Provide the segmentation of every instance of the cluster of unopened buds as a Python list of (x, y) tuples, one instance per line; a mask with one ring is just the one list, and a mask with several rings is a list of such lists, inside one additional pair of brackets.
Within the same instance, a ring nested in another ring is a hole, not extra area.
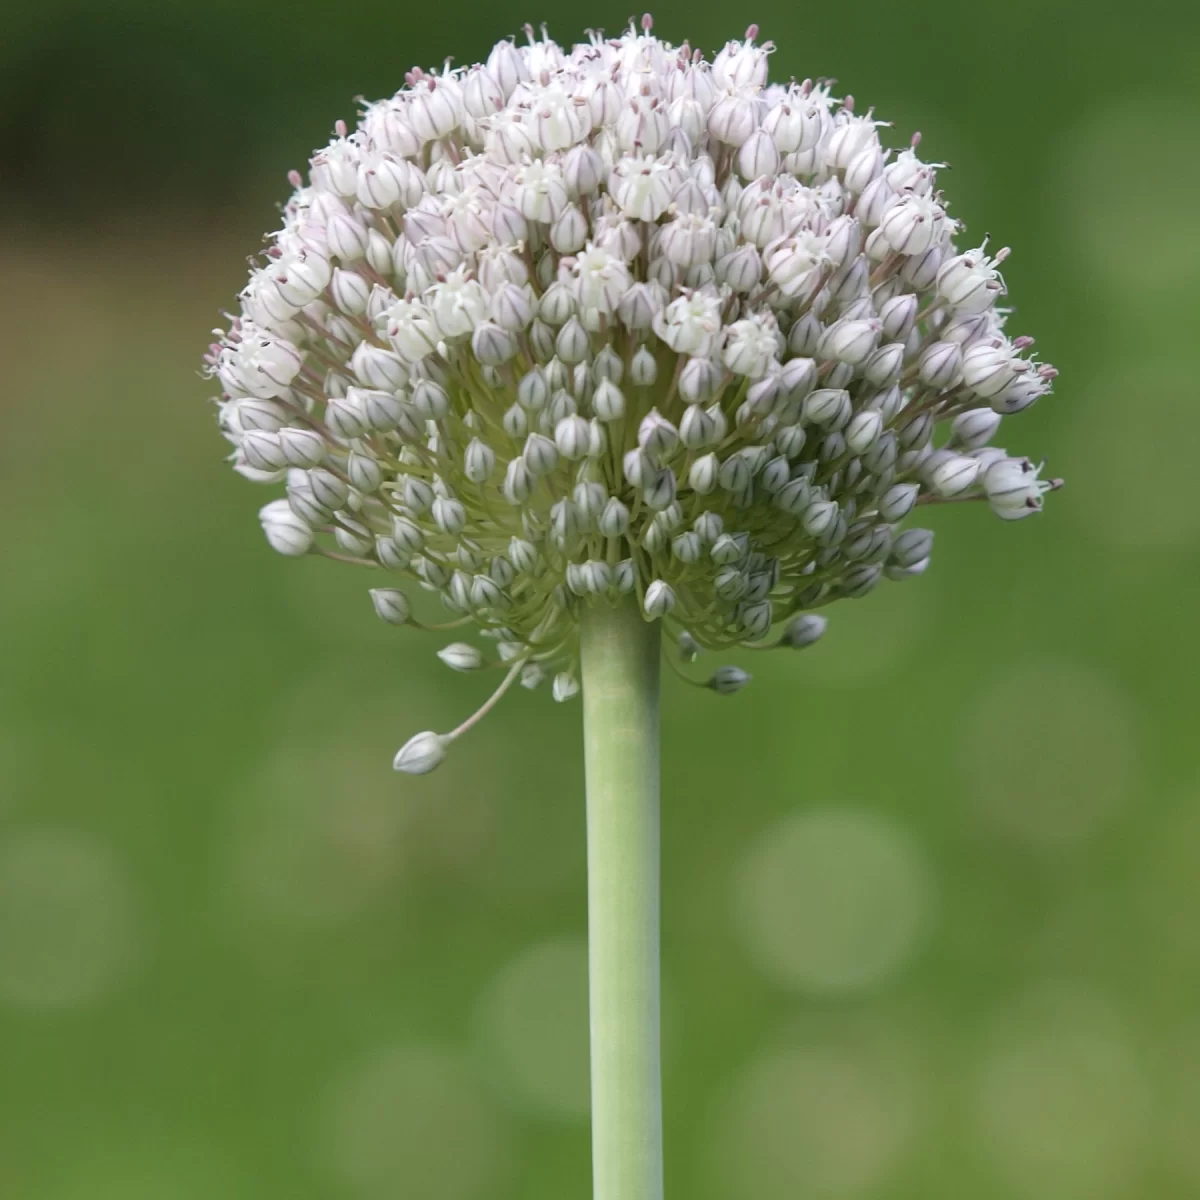
[[(899, 525), (920, 505), (980, 499), (1008, 521), (1039, 511), (1048, 482), (1031, 461), (991, 446), (1001, 421), (1048, 393), (1055, 371), (1028, 356), (1032, 338), (1006, 336), (1001, 251), (956, 248), (957, 224), (916, 148), (884, 150), (878, 121), (820, 83), (768, 84), (769, 43), (731, 42), (711, 60), (653, 37), (648, 17), (621, 37), (562, 48), (545, 37), (497, 44), (484, 65), (430, 73), (415, 68), (395, 97), (367, 106), (353, 133), (341, 123), (296, 189), (207, 365), (223, 389), (218, 416), (240, 474), (287, 490), (259, 514), (270, 545), (287, 556), (313, 553), (397, 573), (438, 597), (449, 618), (437, 628), (474, 624), (508, 670), (498, 693), (458, 731), (417, 735), (395, 759), (399, 770), (427, 771), (514, 680), (531, 688), (548, 678), (559, 701), (577, 693), (577, 616), (583, 606), (631, 595), (675, 636), (682, 659), (742, 645), (808, 646), (825, 629), (820, 607), (926, 571), (933, 533)], [(393, 625), (420, 624), (400, 586), (373, 589), (375, 611)], [(488, 665), (479, 647), (456, 641), (440, 657), (460, 671)], [(725, 666), (706, 681), (719, 694), (738, 690), (749, 676)]]

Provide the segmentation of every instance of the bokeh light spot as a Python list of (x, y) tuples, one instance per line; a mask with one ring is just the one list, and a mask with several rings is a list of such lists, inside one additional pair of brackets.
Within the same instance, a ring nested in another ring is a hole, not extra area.
[[(1200, 279), (1200, 228), (1195, 219), (1196, 197), (1200, 192), (1200, 160), (1178, 149), (1193, 144), (1199, 113), (1181, 110), (1177, 99), (1169, 95), (1153, 96), (1140, 87), (1135, 95), (1120, 97), (1111, 106), (1092, 112), (1083, 126), (1075, 129), (1061, 157), (1060, 195), (1074, 202), (1056, 207), (1068, 224), (1066, 230), (1092, 270), (1106, 277), (1113, 286), (1111, 294), (1125, 315), (1124, 287), (1147, 292)], [(1153, 217), (1148, 217), (1145, 207), (1131, 201), (1128, 180), (1153, 180)], [(1114, 147), (1120, 147), (1120, 170), (1114, 170)]]
[(365, 1200), (393, 1200), (400, 1195), (429, 1200), (473, 1200), (498, 1194), (507, 1156), (507, 1140), (501, 1119), (460, 1053), (434, 1045), (413, 1043), (383, 1048), (351, 1070), (334, 1086), (326, 1102), (318, 1135), (333, 1176)]
[(1009, 1013), (984, 1056), (977, 1082), (974, 1110), (983, 1153), (1021, 1196), (1034, 1200), (1100, 1200), (1106, 1196), (1138, 1194), (1125, 1191), (1139, 1170), (1148, 1130), (1149, 1094), (1142, 1067), (1123, 1027), (1094, 995), (1065, 989), (1050, 989)]
[(505, 965), (489, 985), (479, 1002), (477, 1026), (485, 1055), (495, 1063), (502, 1077), (506, 1096), (541, 1114), (569, 1119), (585, 1118), (589, 1110), (587, 945), (583, 938), (554, 938), (523, 951)]
[(27, 831), (0, 839), (0, 1002), (28, 1010), (55, 1010), (87, 1005), (118, 987), (128, 977), (141, 944), (141, 916), (130, 877), (106, 846), (82, 834), (64, 831)]
[(839, 605), (829, 613), (830, 626), (824, 640), (804, 652), (802, 666), (804, 676), (829, 685), (852, 686), (892, 670), (916, 646), (933, 618), (937, 597), (936, 579), (927, 575), (895, 586), (884, 586), (861, 600)]
[(991, 683), (970, 705), (957, 744), (959, 763), (968, 790), (987, 821), (1029, 842), (1054, 845), (1074, 842), (1096, 832), (1129, 798), (1139, 779), (1133, 719), (1126, 698), (1102, 677), (1086, 668), (1062, 663), (1039, 663), (1020, 666)]
[(1200, 1025), (1194, 1025), (1165, 1039), (1165, 1087), (1162, 1130), (1166, 1154), (1173, 1167), (1195, 1187), (1200, 1189), (1200, 1139), (1196, 1136), (1200, 1127)]
[(789, 816), (766, 832), (743, 859), (736, 879), (736, 909), (742, 942), (758, 968), (781, 984), (804, 991), (846, 991), (868, 987), (896, 968), (917, 946), (930, 914), (932, 895), (928, 871), (919, 851), (906, 835), (881, 818), (866, 813), (831, 809)]
[[(1196, 418), (1196, 382), (1193, 370), (1146, 362), (1094, 377), (1082, 391), (1084, 401), (1075, 412), (1068, 467), (1071, 489), (1067, 510), (1077, 514), (1096, 538), (1123, 548), (1150, 549), (1192, 545), (1200, 534), (1200, 511), (1192, 485), (1196, 463), (1200, 458), (1200, 422)], [(1147, 437), (1146, 430), (1161, 431), (1165, 436)], [(1114, 481), (1119, 481), (1119, 501), (1115, 499)]]
[[(74, 1139), (62, 1182), (55, 1186), (47, 1200), (250, 1200), (259, 1194), (243, 1169), (231, 1159), (223, 1148), (197, 1139), (189, 1133), (160, 1128), (153, 1118), (132, 1129), (106, 1127), (99, 1131), (88, 1130), (87, 1140), (95, 1139), (96, 1144), (82, 1146)], [(152, 1135), (147, 1137), (147, 1124), (151, 1125)]]
[(1167, 817), (1152, 834), (1142, 869), (1137, 901), (1146, 929), (1156, 941), (1188, 959), (1200, 959), (1200, 852), (1200, 797), (1190, 801)]
[(367, 736), (334, 735), (306, 744), (295, 741), (277, 747), (232, 798), (233, 836), (229, 843), (231, 881), (236, 904), (271, 923), (301, 929), (333, 927), (363, 910), (381, 894), (399, 867), (399, 837), (406, 811), (397, 799), (394, 775), (381, 764), (378, 749)]
[(897, 1057), (866, 1045), (839, 1047), (778, 1047), (744, 1065), (718, 1110), (712, 1137), (723, 1195), (750, 1200), (794, 1200), (798, 1197), (843, 1198), (873, 1193), (897, 1166), (918, 1130), (923, 1102), (917, 1082)]

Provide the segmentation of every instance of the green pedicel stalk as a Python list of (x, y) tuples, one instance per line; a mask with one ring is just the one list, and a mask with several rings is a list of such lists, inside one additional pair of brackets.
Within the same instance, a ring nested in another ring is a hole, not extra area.
[(581, 619), (581, 655), (586, 759), (592, 1120), (594, 1200), (661, 1200), (663, 1189), (660, 1042), (659, 893), (659, 705), (660, 623), (645, 621), (633, 597), (613, 605), (598, 603), (587, 607)]

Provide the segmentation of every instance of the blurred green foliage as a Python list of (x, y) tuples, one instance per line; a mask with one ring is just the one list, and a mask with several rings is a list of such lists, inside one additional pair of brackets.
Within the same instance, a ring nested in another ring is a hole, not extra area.
[[(270, 554), (253, 518), (263, 495), (228, 472), (195, 364), (296, 167), (358, 94), (389, 94), (411, 62), (472, 61), (530, 17), (568, 41), (630, 15), (617, 7), (426, 6), (46, 0), (0, 16), (0, 141), (3, 563), (0, 601), (0, 1194), (7, 1200), (507, 1199), (587, 1195), (584, 830), (577, 708), (515, 695), (428, 781), (394, 777), (389, 755), (414, 729), (450, 725), (479, 701), (479, 681), (446, 673), (430, 640), (380, 624), (354, 571)], [(831, 75), (954, 169), (945, 177), (954, 215), (1016, 250), (1006, 271), (1018, 319), (1062, 373), (1057, 395), (1011, 425), (1069, 483), (1042, 518), (1009, 527), (972, 508), (940, 517), (935, 568), (923, 579), (835, 607), (825, 642), (793, 657), (754, 656), (755, 686), (731, 701), (668, 684), (665, 709), (664, 922), (668, 1176), (671, 1194), (705, 1200), (877, 1197), (893, 1200), (1181, 1200), (1200, 1191), (1200, 777), (1196, 757), (1200, 417), (1197, 383), (1200, 8), (1177, 0), (1120, 6), (1074, 0), (759, 7), (743, 16), (671, 2), (655, 14), (662, 35), (714, 49), (753, 18), (777, 44), (776, 75)]]

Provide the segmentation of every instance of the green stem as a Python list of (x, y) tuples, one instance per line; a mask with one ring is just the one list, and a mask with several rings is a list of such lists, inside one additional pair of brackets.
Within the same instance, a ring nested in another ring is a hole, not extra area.
[(598, 603), (587, 608), (580, 620), (587, 806), (592, 1125), (594, 1200), (663, 1200), (660, 1038), (659, 911), (659, 700), (660, 622), (646, 623), (633, 596), (612, 605)]

